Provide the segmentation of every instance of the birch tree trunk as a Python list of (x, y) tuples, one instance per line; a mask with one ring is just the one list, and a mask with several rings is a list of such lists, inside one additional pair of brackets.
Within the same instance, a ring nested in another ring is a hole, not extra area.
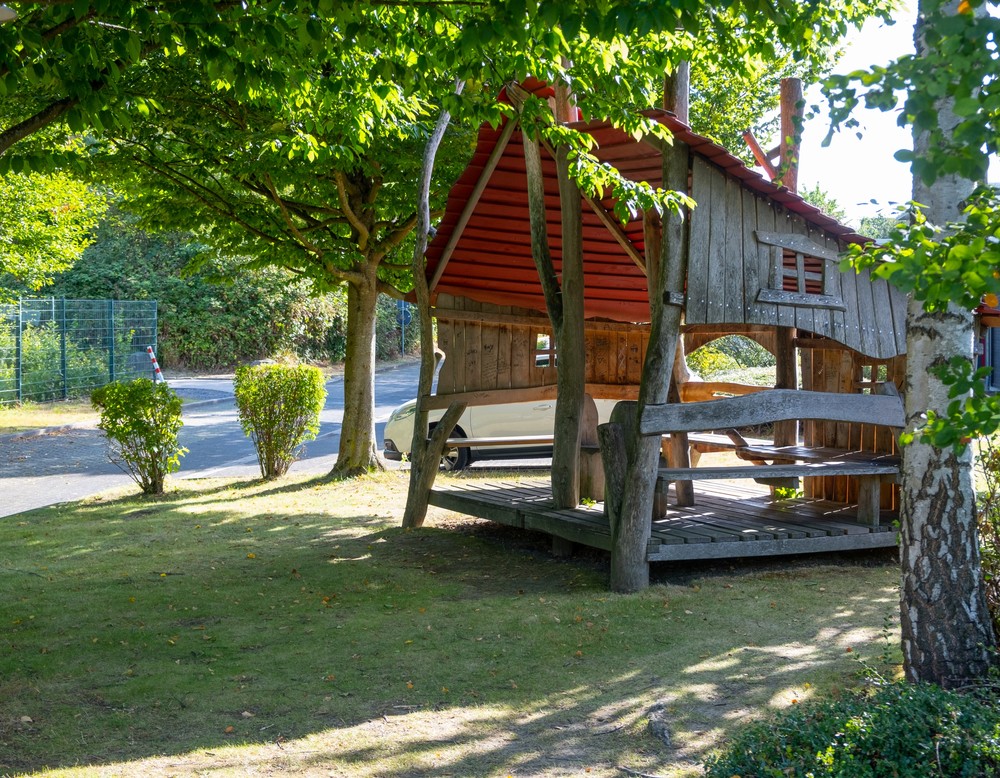
[[(995, 640), (986, 604), (981, 571), (970, 446), (961, 454), (916, 441), (902, 449), (901, 554), (901, 620), (904, 667), (907, 679), (914, 682), (933, 682), (951, 688), (985, 675), (991, 664), (990, 652)], [(973, 359), (972, 312), (950, 304), (945, 311), (927, 313), (919, 302), (910, 299), (907, 311), (907, 356), (905, 406), (908, 430), (915, 428), (928, 408), (943, 413), (949, 404), (948, 387), (932, 374), (933, 368), (957, 356)], [(941, 177), (930, 187), (914, 176), (913, 199), (924, 205), (929, 222), (939, 224), (960, 219), (962, 201), (972, 190), (975, 182), (953, 176)], [(938, 103), (938, 124), (946, 133), (958, 123), (947, 99)], [(929, 141), (928, 133), (914, 132), (914, 150), (917, 158), (926, 153)], [(918, 56), (924, 51), (923, 31), (918, 20), (915, 37)], [(957, 0), (945, 6), (951, 14), (957, 12)]]

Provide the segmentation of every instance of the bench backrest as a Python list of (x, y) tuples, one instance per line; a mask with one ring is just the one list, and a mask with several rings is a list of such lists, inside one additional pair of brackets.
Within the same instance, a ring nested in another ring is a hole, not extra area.
[(749, 395), (698, 402), (645, 406), (638, 431), (643, 435), (657, 435), (675, 432), (692, 432), (753, 426), (788, 420), (817, 420), (868, 424), (902, 428), (905, 423), (902, 399), (896, 395), (832, 393), (801, 390), (771, 389)]

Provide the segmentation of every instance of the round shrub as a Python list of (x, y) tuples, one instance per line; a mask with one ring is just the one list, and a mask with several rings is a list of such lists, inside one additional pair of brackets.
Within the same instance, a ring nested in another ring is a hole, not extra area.
[(321, 370), (311, 366), (257, 365), (238, 368), (235, 373), (234, 390), (241, 427), (254, 443), (262, 476), (266, 478), (274, 478), (285, 474), (292, 462), (298, 458), (304, 442), (315, 438), (319, 428), (319, 415), (326, 397), (325, 383)]
[(114, 382), (98, 388), (91, 395), (92, 404), (100, 413), (99, 427), (105, 434), (108, 443), (109, 459), (132, 478), (146, 494), (163, 494), (166, 476), (179, 469), (179, 459), (188, 450), (178, 445), (177, 436), (183, 423), (181, 417), (182, 401), (165, 383), (155, 383), (149, 379), (141, 378), (126, 382)]
[(995, 707), (971, 695), (942, 690), (937, 686), (896, 683), (848, 695), (835, 700), (795, 705), (772, 719), (749, 726), (730, 742), (722, 754), (709, 761), (705, 774), (711, 778), (775, 778), (788, 776), (854, 778), (919, 778), (923, 776), (973, 777), (1000, 775), (1000, 715)]

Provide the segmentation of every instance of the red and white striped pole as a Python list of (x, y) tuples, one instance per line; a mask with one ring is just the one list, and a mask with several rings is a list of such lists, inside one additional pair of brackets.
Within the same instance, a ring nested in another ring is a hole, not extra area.
[(167, 379), (163, 376), (159, 366), (152, 346), (148, 346), (147, 351), (153, 367), (154, 373), (154, 383), (165, 383)]

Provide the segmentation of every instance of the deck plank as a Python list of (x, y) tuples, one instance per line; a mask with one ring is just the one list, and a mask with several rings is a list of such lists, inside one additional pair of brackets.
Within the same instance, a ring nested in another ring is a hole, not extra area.
[[(721, 481), (701, 481), (696, 484), (696, 505), (689, 507), (669, 506), (666, 517), (653, 521), (647, 551), (648, 561), (669, 561), (750, 557), (895, 546), (897, 538), (888, 526), (871, 528), (855, 523), (852, 513), (856, 508), (821, 500), (802, 498), (774, 502), (764, 487)], [(429, 504), (519, 528), (535, 530), (606, 551), (611, 549), (611, 530), (601, 504), (570, 509), (557, 509), (552, 502), (550, 481), (546, 478), (513, 479), (508, 477), (489, 481), (465, 481), (461, 479), (442, 479), (432, 491)]]

